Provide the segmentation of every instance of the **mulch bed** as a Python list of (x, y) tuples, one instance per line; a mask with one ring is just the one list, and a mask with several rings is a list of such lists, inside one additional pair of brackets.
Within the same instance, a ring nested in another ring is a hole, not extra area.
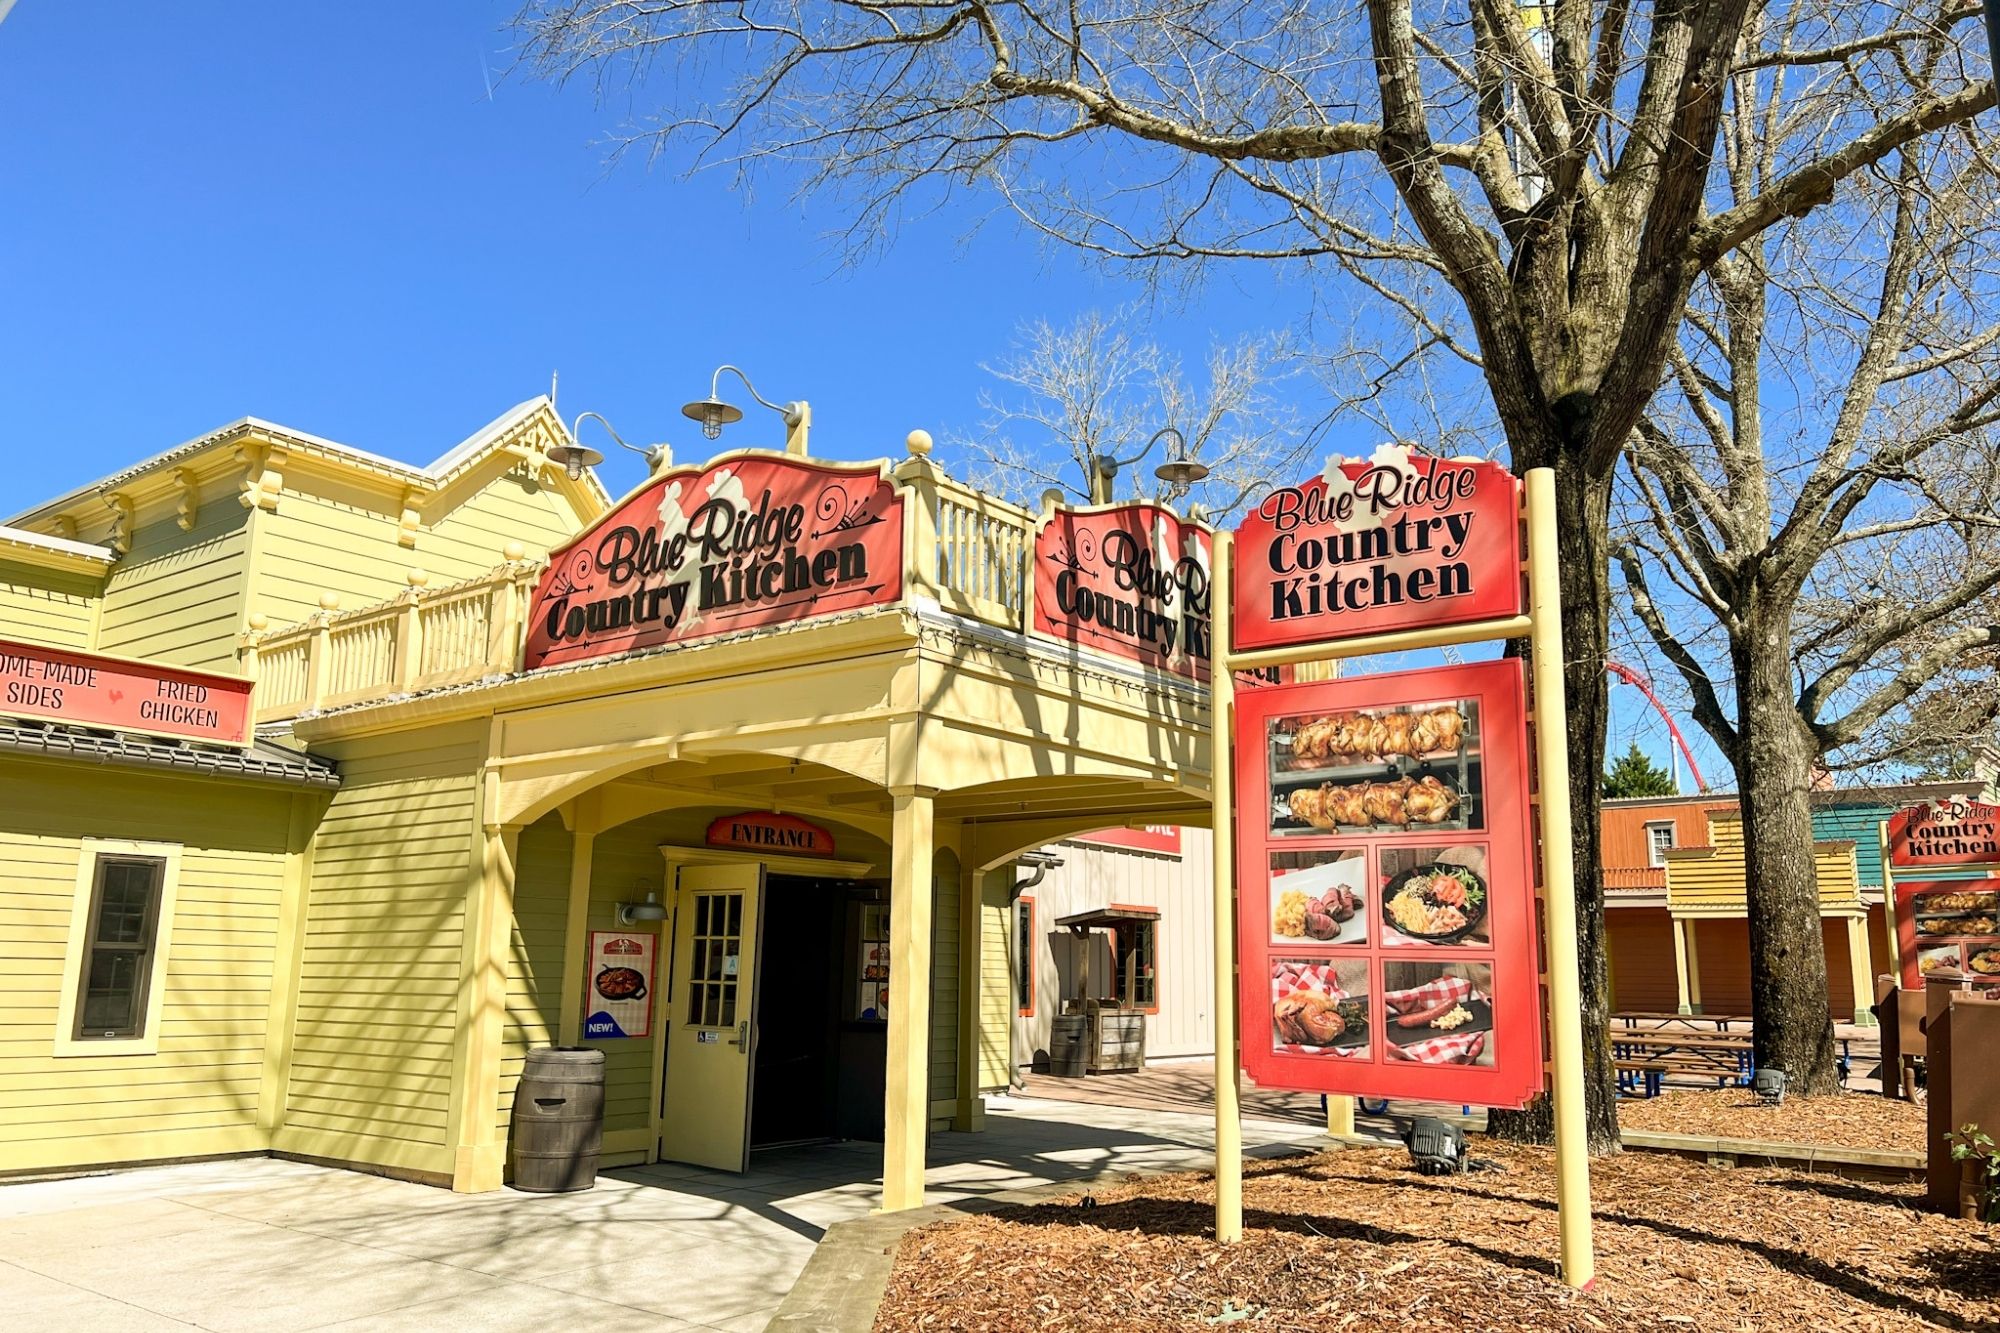
[[(1141, 1329), (1357, 1330), (1675, 1329), (1950, 1330), (2000, 1333), (2000, 1231), (1916, 1210), (1922, 1189), (1765, 1169), (1719, 1170), (1682, 1157), (1629, 1153), (1592, 1163), (1598, 1279), (1590, 1292), (1572, 1292), (1558, 1282), (1553, 1156), (1547, 1151), (1474, 1139), (1473, 1152), (1501, 1169), (1442, 1179), (1416, 1175), (1402, 1149), (1343, 1151), (1246, 1166), (1244, 1240), (1226, 1248), (1212, 1243), (1213, 1182), (1203, 1173), (1110, 1184), (1070, 1199), (926, 1227), (906, 1235), (875, 1326), (879, 1330), (1097, 1331)], [(1226, 1302), (1253, 1310), (1244, 1322), (1217, 1322)]]
[(1875, 1094), (1851, 1093), (1815, 1098), (1787, 1098), (1778, 1108), (1761, 1106), (1747, 1089), (1669, 1091), (1656, 1098), (1622, 1100), (1618, 1106), (1619, 1124), (1625, 1129), (1796, 1144), (1828, 1145), (1877, 1150), (1925, 1151), (1925, 1104), (1896, 1101)]

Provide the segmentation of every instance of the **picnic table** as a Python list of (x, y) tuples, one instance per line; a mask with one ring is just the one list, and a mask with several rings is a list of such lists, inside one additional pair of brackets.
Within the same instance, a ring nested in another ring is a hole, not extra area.
[(1741, 1023), (1747, 1025), (1752, 1021), (1749, 1016), (1712, 1013), (1699, 1013), (1620, 1011), (1612, 1015), (1613, 1019), (1628, 1028), (1636, 1028), (1643, 1024), (1658, 1026), (1680, 1024), (1692, 1029), (1703, 1030), (1711, 1026), (1717, 1030), (1728, 1031), (1733, 1023)]
[[(1662, 1080), (1669, 1075), (1716, 1081), (1718, 1086), (1749, 1086), (1756, 1070), (1752, 1033), (1733, 1031), (1679, 1031), (1630, 1025), (1612, 1030), (1610, 1036), (1618, 1085), (1624, 1092), (1647, 1096), (1657, 1095)], [(1848, 1037), (1840, 1036), (1839, 1078), (1844, 1084), (1852, 1072)]]

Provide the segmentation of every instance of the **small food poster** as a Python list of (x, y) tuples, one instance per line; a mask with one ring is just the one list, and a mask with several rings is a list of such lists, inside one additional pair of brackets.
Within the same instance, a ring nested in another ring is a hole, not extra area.
[(650, 1037), (658, 935), (648, 932), (620, 931), (592, 931), (589, 937), (589, 955), (586, 978), (584, 1037), (590, 1040)]
[(1535, 952), (1524, 682), (1519, 663), (1507, 660), (1434, 670), (1269, 686), (1239, 697), (1238, 798), (1239, 967), (1244, 1068), (1261, 1087), (1520, 1107), (1542, 1087), (1539, 969)]
[(1897, 929), (1903, 986), (1913, 988), (1921, 986), (1926, 978), (1985, 979), (2000, 977), (2000, 878), (1896, 882)]

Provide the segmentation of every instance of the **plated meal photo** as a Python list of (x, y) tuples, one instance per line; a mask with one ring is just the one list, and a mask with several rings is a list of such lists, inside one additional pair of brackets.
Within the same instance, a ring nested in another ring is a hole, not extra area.
[(1436, 965), (1392, 963), (1385, 965), (1383, 993), (1385, 1052), (1389, 1059), (1431, 1064), (1490, 1065), (1494, 1062), (1493, 1031), (1495, 1023), (1491, 992), (1491, 965), (1482, 963)]
[(1956, 944), (1919, 950), (1917, 957), (1917, 969), (1920, 976), (1940, 975), (1947, 976), (1962, 975), (1965, 966), (1961, 949)]
[(1367, 943), (1366, 854), (1358, 850), (1308, 853), (1280, 853), (1273, 856), (1270, 880), (1272, 941), (1291, 945), (1302, 943), (1352, 945)]
[(1272, 959), (1272, 1038), (1274, 1049), (1291, 1054), (1334, 1055), (1349, 1058), (1367, 1058), (1369, 1042), (1369, 1007), (1366, 992), (1368, 969), (1365, 960), (1324, 961), (1293, 958)]
[(1384, 850), (1381, 869), (1383, 877), (1381, 914), (1385, 927), (1384, 944), (1483, 945), (1489, 942), (1487, 924), (1488, 886), (1484, 874), (1486, 855), (1482, 847)]

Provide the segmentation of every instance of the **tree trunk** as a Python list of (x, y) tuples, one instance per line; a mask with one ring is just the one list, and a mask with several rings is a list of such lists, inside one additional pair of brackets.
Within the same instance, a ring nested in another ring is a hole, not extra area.
[(1744, 837), (1754, 1046), (1756, 1067), (1782, 1069), (1788, 1075), (1788, 1090), (1801, 1096), (1839, 1092), (1828, 991), (1809, 795), (1813, 746), (1797, 712), (1790, 681), (1791, 639), (1787, 617), (1753, 613), (1733, 655), (1739, 694), (1739, 753), (1735, 757)]
[[(1515, 445), (1516, 470), (1546, 465), (1555, 467), (1561, 609), (1564, 623), (1564, 679), (1572, 834), (1570, 853), (1574, 868), (1589, 1150), (1596, 1155), (1619, 1150), (1615, 1079), (1609, 1042), (1610, 1008), (1600, 860), (1600, 785), (1607, 731), (1608, 693), (1605, 682), (1609, 612), (1609, 478), (1592, 479), (1583, 474), (1578, 449), (1527, 450)], [(1546, 1096), (1519, 1112), (1494, 1111), (1488, 1124), (1496, 1136), (1527, 1142), (1550, 1142), (1553, 1137), (1553, 1115)], [(1564, 743), (1538, 720), (1536, 743)], [(1551, 1024), (1567, 1017), (1551, 1014)]]

